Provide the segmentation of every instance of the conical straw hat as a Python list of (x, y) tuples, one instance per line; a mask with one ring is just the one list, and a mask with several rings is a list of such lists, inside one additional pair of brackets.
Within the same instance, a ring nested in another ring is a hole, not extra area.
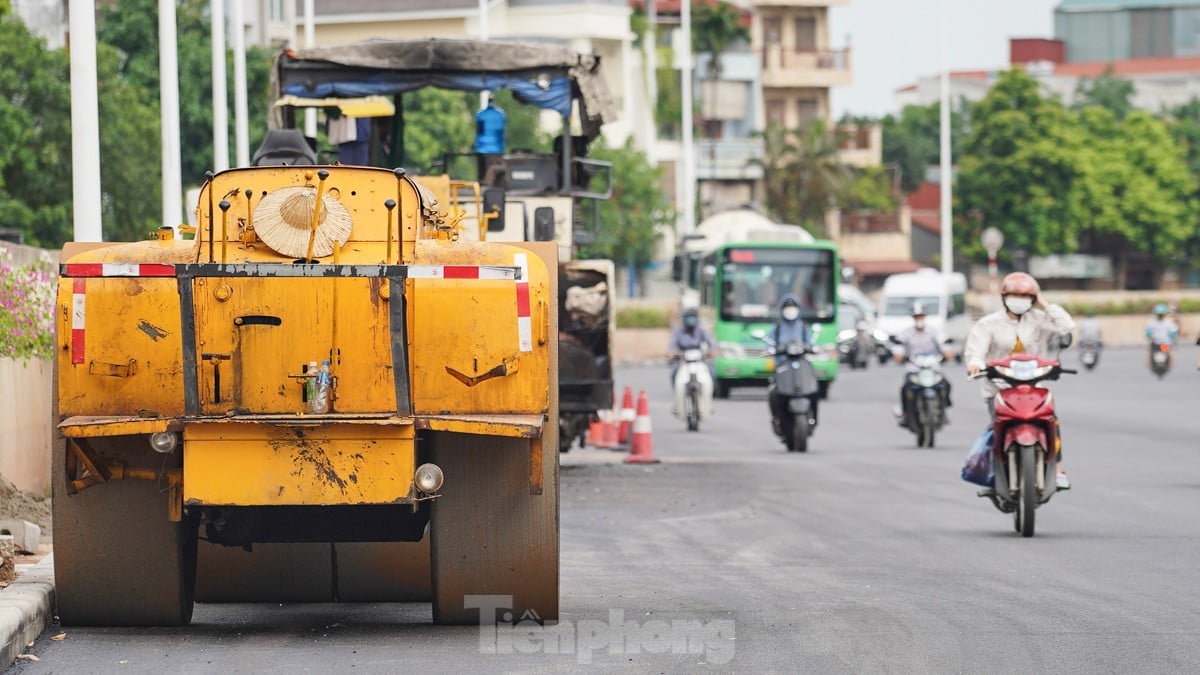
[[(267, 194), (254, 208), (254, 231), (269, 247), (283, 255), (301, 259), (307, 255), (314, 206), (316, 201), (316, 188), (300, 186), (277, 189)], [(337, 200), (324, 194), (313, 249), (313, 257), (324, 257), (332, 254), (335, 242), (345, 244), (350, 235), (352, 224), (349, 210)]]

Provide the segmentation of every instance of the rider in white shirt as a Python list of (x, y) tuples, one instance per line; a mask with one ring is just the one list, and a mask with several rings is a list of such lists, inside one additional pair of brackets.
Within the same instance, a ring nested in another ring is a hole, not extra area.
[[(948, 358), (944, 349), (945, 340), (938, 330), (926, 325), (926, 313), (921, 302), (916, 302), (912, 310), (913, 325), (896, 336), (897, 348), (894, 359), (905, 366), (905, 371), (901, 391), (901, 405), (897, 410), (896, 417), (901, 427), (912, 428), (913, 405), (918, 390), (917, 386), (909, 382), (908, 375), (918, 369), (909, 358), (922, 355), (941, 355)], [(945, 408), (951, 407), (949, 380), (943, 379), (936, 386)]]
[[(1034, 277), (1022, 272), (1014, 272), (1004, 278), (1001, 285), (1001, 296), (1004, 308), (983, 317), (974, 325), (967, 339), (964, 351), (964, 358), (969, 376), (982, 372), (988, 362), (1017, 353), (1033, 354), (1042, 358), (1056, 358), (1047, 350), (1057, 336), (1071, 332), (1075, 326), (1073, 319), (1060, 305), (1041, 302), (1040, 288)], [(994, 417), (995, 396), (999, 389), (997, 384), (985, 378), (982, 382), (982, 391), (990, 413)], [(1060, 456), (1056, 483), (1059, 490), (1069, 489), (1070, 483), (1066, 476)]]

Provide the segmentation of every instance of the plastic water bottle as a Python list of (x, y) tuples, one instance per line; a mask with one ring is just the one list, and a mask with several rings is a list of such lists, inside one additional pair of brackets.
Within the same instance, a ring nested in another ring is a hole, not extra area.
[(503, 154), (505, 147), (505, 128), (506, 124), (505, 113), (495, 106), (490, 96), (487, 105), (475, 115), (477, 131), (474, 147), (475, 152), (482, 154)]
[(328, 413), (330, 410), (330, 403), (332, 384), (330, 368), (330, 362), (326, 360), (322, 362), (316, 378), (315, 395), (311, 402), (311, 412), (318, 413)]
[(305, 377), (304, 380), (305, 394), (304, 399), (306, 403), (306, 411), (310, 413), (318, 412), (315, 410), (317, 389), (318, 365), (316, 361), (310, 361), (307, 366), (304, 372)]

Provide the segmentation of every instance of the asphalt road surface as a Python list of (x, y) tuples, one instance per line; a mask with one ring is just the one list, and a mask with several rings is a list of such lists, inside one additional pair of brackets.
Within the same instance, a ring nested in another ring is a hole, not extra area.
[(197, 605), (193, 625), (177, 629), (66, 629), (67, 638), (52, 642), (50, 630), (30, 650), (40, 661), (19, 661), (13, 670), (24, 673), (237, 672), (567, 672), (579, 670), (650, 672), (1130, 673), (1193, 672), (1200, 660), (1200, 468), (1197, 349), (1188, 346), (1165, 380), (1149, 375), (1142, 350), (1108, 350), (1095, 370), (1053, 384), (1064, 431), (1064, 460), (1075, 486), (1037, 511), (1037, 536), (1026, 540), (1013, 533), (1011, 516), (1001, 514), (958, 477), (962, 458), (985, 422), (982, 399), (959, 365), (947, 369), (955, 387), (951, 421), (933, 449), (923, 449), (891, 419), (901, 371), (892, 365), (842, 374), (821, 412), (821, 423), (806, 454), (787, 453), (771, 433), (762, 390), (738, 390), (696, 434), (670, 415), (665, 366), (619, 372), (618, 387), (646, 388), (651, 400), (657, 465), (623, 465), (617, 452), (575, 448), (562, 458), (562, 620), (558, 627), (517, 630), (431, 626), (429, 605)]

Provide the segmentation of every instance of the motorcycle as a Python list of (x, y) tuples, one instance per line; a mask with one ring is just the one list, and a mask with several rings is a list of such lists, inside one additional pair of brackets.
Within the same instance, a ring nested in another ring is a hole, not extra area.
[(1099, 342), (1091, 341), (1086, 341), (1079, 344), (1079, 357), (1081, 365), (1088, 370), (1094, 369), (1098, 363), (1102, 347)]
[(939, 386), (945, 379), (941, 369), (942, 357), (937, 354), (914, 355), (907, 360), (918, 369), (906, 376), (906, 382), (916, 390), (913, 402), (913, 413), (908, 428), (916, 434), (918, 447), (934, 447), (935, 434), (948, 423)]
[(754, 336), (766, 343), (775, 359), (775, 373), (768, 385), (768, 402), (772, 416), (773, 430), (789, 450), (795, 452), (807, 452), (808, 442), (817, 424), (817, 404), (819, 396), (819, 389), (815, 370), (807, 358), (815, 353), (800, 341), (792, 341), (782, 345), (776, 345), (761, 331), (755, 331)]
[(979, 491), (979, 497), (988, 497), (1000, 512), (1013, 514), (1015, 530), (1024, 537), (1033, 537), (1035, 530), (1035, 513), (1037, 508), (1048, 501), (1056, 491), (1057, 462), (1060, 442), (1053, 398), (1047, 388), (1037, 386), (1040, 382), (1058, 379), (1061, 374), (1078, 372), (1062, 368), (1060, 362), (1023, 354), (1016, 355), (990, 362), (987, 367), (973, 378), (982, 376), (1011, 386), (999, 391), (995, 400), (995, 419), (992, 430), (992, 444), (989, 451), (992, 455), (993, 486)]
[(871, 354), (874, 350), (873, 340), (869, 335), (868, 326), (865, 321), (858, 321), (854, 328), (849, 328), (842, 330), (838, 333), (838, 341), (839, 359), (841, 363), (846, 364), (852, 369), (867, 368)]
[(1151, 344), (1151, 372), (1161, 379), (1169, 371), (1171, 364), (1171, 353), (1172, 349), (1170, 343), (1156, 343)]
[(674, 412), (676, 417), (686, 422), (689, 431), (698, 431), (700, 422), (711, 416), (714, 388), (713, 380), (702, 349), (685, 349), (682, 354), (680, 366), (675, 375), (674, 389), (675, 401)]

